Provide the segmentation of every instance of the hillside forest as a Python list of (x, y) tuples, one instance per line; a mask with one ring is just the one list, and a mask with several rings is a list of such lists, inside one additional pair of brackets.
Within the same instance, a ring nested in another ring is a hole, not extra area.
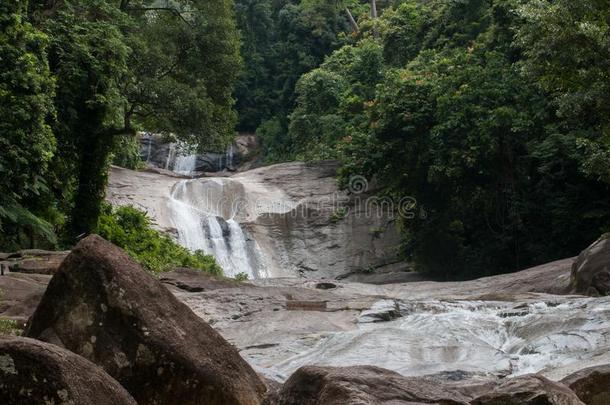
[[(138, 131), (155, 132), (206, 150), (224, 148), (239, 133), (256, 133), (262, 141), (262, 163), (335, 159), (342, 163), (338, 182), (345, 186), (352, 175), (374, 180), (379, 194), (398, 200), (406, 196), (415, 198), (420, 215), (397, 222), (402, 236), (401, 255), (415, 264), (416, 269), (441, 279), (459, 279), (508, 272), (575, 255), (610, 228), (610, 5), (604, 0), (107, 0), (15, 0), (0, 5), (0, 251), (24, 248), (68, 249), (82, 236), (96, 231), (138, 255), (153, 251), (187, 264), (199, 259), (204, 267), (219, 271), (210, 257), (192, 257), (161, 236), (140, 231), (151, 227), (144, 217), (132, 212), (115, 212), (103, 203), (109, 164), (138, 168)], [(151, 268), (163, 268), (151, 255), (145, 257)], [(137, 228), (137, 239), (124, 230)]]

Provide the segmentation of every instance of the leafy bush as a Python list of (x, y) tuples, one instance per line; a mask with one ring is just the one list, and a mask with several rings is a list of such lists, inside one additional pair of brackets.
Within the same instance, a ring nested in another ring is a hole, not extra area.
[(240, 282), (247, 281), (249, 278), (248, 274), (244, 272), (239, 272), (241, 273), (236, 274), (234, 278), (236, 281)]
[(174, 242), (170, 237), (155, 230), (151, 227), (151, 221), (144, 212), (133, 207), (127, 207), (114, 208), (108, 204), (104, 204), (98, 223), (96, 231), (99, 235), (123, 249), (131, 256), (143, 265), (148, 270), (155, 274), (171, 270), (176, 267), (186, 267), (198, 269), (216, 275), (222, 275), (222, 270), (213, 257), (205, 254), (201, 251), (191, 252)]
[(133, 136), (120, 136), (122, 137), (117, 137), (113, 151), (112, 162), (115, 165), (125, 168), (135, 170), (143, 168), (144, 164), (140, 156), (140, 145), (137, 137)]
[(17, 322), (13, 320), (2, 318), (0, 318), (0, 336), (3, 335), (10, 335), (17, 336), (21, 335), (21, 330), (18, 326)]

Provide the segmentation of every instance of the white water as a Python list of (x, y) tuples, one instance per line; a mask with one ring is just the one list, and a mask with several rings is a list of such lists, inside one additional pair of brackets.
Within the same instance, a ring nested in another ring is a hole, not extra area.
[[(192, 251), (201, 250), (215, 257), (218, 263), (223, 269), (225, 276), (234, 277), (241, 273), (247, 274), (249, 279), (253, 279), (265, 276), (260, 266), (260, 255), (255, 241), (249, 241), (242, 227), (234, 218), (235, 214), (232, 200), (221, 197), (225, 194), (224, 183), (222, 179), (200, 179), (198, 180), (184, 180), (176, 184), (172, 193), (170, 200), (171, 219), (178, 232), (178, 242)], [(219, 206), (223, 203), (230, 204), (229, 218), (225, 219), (222, 214), (226, 207)]]
[(185, 175), (191, 175), (195, 171), (197, 159), (197, 154), (189, 154), (185, 155), (179, 154), (176, 158), (174, 162), (173, 169), (174, 172)]
[(303, 365), (346, 366), (368, 364), (393, 370), (407, 376), (425, 375), (448, 371), (462, 371), (503, 376), (512, 376), (540, 372), (559, 378), (568, 373), (590, 365), (605, 364), (610, 361), (610, 298), (596, 299), (567, 299), (558, 297), (557, 301), (537, 302), (525, 304), (469, 301), (403, 301), (397, 302), (403, 317), (393, 321), (373, 323), (366, 319), (355, 330), (304, 337), (291, 344), (288, 351), (296, 354), (271, 367), (255, 357), (248, 360), (283, 379)]

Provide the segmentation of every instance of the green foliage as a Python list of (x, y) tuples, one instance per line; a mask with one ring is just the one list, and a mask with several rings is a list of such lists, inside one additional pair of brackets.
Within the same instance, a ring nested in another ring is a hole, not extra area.
[(17, 322), (14, 320), (4, 318), (0, 318), (0, 336), (3, 335), (19, 336), (23, 333)]
[[(17, 321), (9, 319), (4, 318), (0, 318), (0, 336), (4, 335), (8, 335), (17, 336), (21, 335), (22, 331), (17, 322)], [(0, 303), (2, 299), (2, 290), (0, 290)]]
[(610, 155), (610, 81), (607, 76), (610, 69), (610, 8), (605, 0), (574, 1), (562, 0), (557, 1), (533, 0), (521, 6), (518, 11), (526, 23), (522, 24), (518, 32), (518, 44), (523, 48), (526, 58), (520, 63), (526, 75), (535, 80), (538, 85), (550, 93), (557, 115), (562, 118), (562, 131), (576, 138), (585, 151), (585, 158), (582, 162), (582, 168), (592, 177), (608, 180), (610, 173), (608, 165), (604, 163), (604, 158)]
[(118, 136), (116, 139), (112, 154), (112, 164), (121, 167), (136, 170), (143, 168), (144, 164), (140, 155), (140, 143), (137, 137), (133, 136)]
[(168, 236), (153, 229), (150, 220), (144, 212), (132, 207), (122, 207), (114, 209), (109, 205), (105, 204), (96, 228), (96, 233), (109, 241), (122, 248), (131, 256), (139, 262), (148, 270), (155, 274), (171, 270), (177, 267), (186, 267), (198, 269), (216, 275), (222, 275), (222, 270), (216, 263), (214, 258), (199, 251), (192, 253), (177, 244)]
[(247, 273), (242, 272), (237, 274), (236, 274), (234, 278), (236, 281), (241, 282), (248, 281), (249, 277)]
[(458, 2), (430, 1), (424, 3), (409, 0), (387, 10), (372, 27), (363, 21), (359, 40), (334, 52), (319, 68), (302, 76), (297, 86), (297, 104), (289, 120), (290, 156), (304, 159), (339, 158), (343, 163), (341, 183), (346, 184), (350, 175), (375, 177), (384, 194), (395, 198), (412, 197), (427, 214), (400, 222), (404, 241), (402, 253), (416, 263), (417, 268), (443, 278), (463, 278), (517, 270), (538, 263), (574, 255), (589, 244), (610, 222), (610, 188), (599, 180), (609, 180), (607, 129), (608, 109), (607, 7), (595, 0), (583, 2), (506, 0)]
[(48, 37), (27, 22), (24, 4), (20, 2), (3, 2), (0, 6), (0, 58), (2, 65), (0, 76), (0, 147), (3, 151), (0, 155), (0, 241), (0, 247), (10, 248), (24, 243), (23, 232), (42, 237), (48, 242), (55, 243), (55, 236), (53, 227), (44, 216), (38, 216), (38, 207), (32, 200), (49, 193), (44, 179), (56, 146), (54, 137), (48, 122), (53, 118), (54, 112), (53, 100), (54, 82), (50, 72), (46, 57)]
[(343, 207), (339, 208), (338, 208), (331, 214), (330, 219), (332, 223), (337, 223), (344, 219), (348, 214), (349, 212), (347, 208)]
[(236, 0), (236, 16), (242, 35), (242, 51), (245, 66), (236, 89), (237, 107), (239, 114), (238, 130), (246, 132), (255, 132), (262, 136), (265, 158), (269, 163), (293, 158), (294, 154), (288, 134), (288, 115), (295, 104), (295, 86), (300, 76), (318, 66), (331, 51), (338, 48), (344, 41), (343, 34), (349, 31), (349, 25), (343, 8), (339, 2), (331, 2), (323, 0), (304, 0), (300, 1), (284, 0)]
[(56, 244), (56, 233), (61, 233), (63, 245), (72, 245), (76, 236), (90, 232), (96, 225), (105, 191), (108, 167), (111, 162), (137, 169), (137, 145), (132, 138), (138, 129), (169, 134), (180, 140), (199, 145), (224, 145), (233, 137), (236, 118), (232, 93), (240, 67), (239, 46), (232, 1), (176, 0), (129, 0), (110, 2), (103, 0), (80, 0), (50, 1), (33, 0), (29, 2), (4, 2), (0, 7), (0, 57), (3, 69), (0, 75), (0, 138), (4, 152), (0, 157), (0, 231), (0, 246), (11, 248), (44, 246), (51, 247)]

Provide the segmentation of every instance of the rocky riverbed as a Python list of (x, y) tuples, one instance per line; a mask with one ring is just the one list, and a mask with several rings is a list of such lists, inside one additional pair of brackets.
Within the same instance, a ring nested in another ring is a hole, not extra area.
[[(577, 259), (567, 259), (513, 274), (465, 282), (443, 283), (423, 281), (377, 285), (325, 279), (274, 278), (243, 282), (213, 277), (191, 269), (175, 269), (156, 282), (116, 248), (94, 237), (86, 239), (58, 270), (39, 305), (41, 293), (52, 276), (12, 273), (0, 277), (0, 288), (29, 284), (32, 288), (11, 291), (11, 308), (20, 312), (17, 319), (29, 318), (26, 335), (69, 349), (101, 366), (108, 372), (95, 371), (97, 379), (116, 378), (139, 403), (153, 397), (165, 405), (170, 397), (186, 398), (184, 404), (198, 403), (197, 388), (179, 384), (181, 370), (161, 378), (178, 378), (175, 384), (156, 383), (145, 371), (158, 362), (154, 368), (164, 374), (170, 357), (188, 369), (202, 367), (214, 353), (204, 350), (206, 339), (224, 339), (241, 355), (221, 354), (220, 365), (229, 360), (238, 374), (215, 377), (208, 383), (227, 391), (231, 400), (207, 403), (330, 404), (358, 403), (517, 404), (607, 404), (610, 355), (610, 298), (568, 294), (579, 284), (579, 270), (587, 263), (600, 263), (599, 257), (607, 252), (603, 238)], [(0, 339), (0, 354), (42, 350), (51, 353), (38, 343)], [(240, 361), (241, 356), (267, 383), (264, 389)], [(77, 377), (65, 374), (56, 377), (63, 384)], [(202, 369), (191, 378), (208, 378)], [(43, 358), (54, 363), (63, 357), (57, 357)], [(581, 402), (575, 392), (588, 400)], [(241, 379), (246, 385), (234, 384)]]

